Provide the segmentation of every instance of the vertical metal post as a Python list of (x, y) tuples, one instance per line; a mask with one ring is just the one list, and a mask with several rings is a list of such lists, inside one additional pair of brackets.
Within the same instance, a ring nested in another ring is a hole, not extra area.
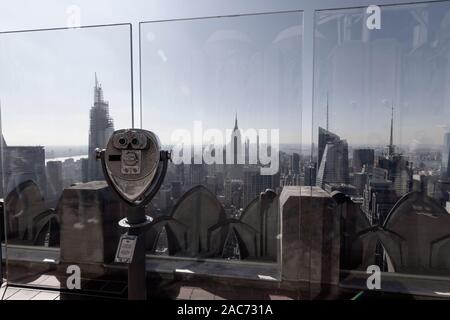
[(144, 207), (132, 207), (122, 203), (122, 207), (125, 211), (127, 216), (126, 225), (120, 224), (121, 226), (127, 228), (127, 235), (137, 236), (136, 244), (132, 261), (131, 262), (128, 267), (128, 300), (146, 300), (147, 296), (146, 277), (145, 252), (145, 233), (147, 224), (151, 221), (146, 217)]
[[(129, 264), (128, 271), (128, 300), (146, 300), (147, 296), (146, 277), (145, 254), (145, 232), (138, 235), (133, 261)], [(130, 229), (129, 234), (132, 234), (132, 229)]]
[(1, 219), (0, 224), (1, 228), (0, 233), (0, 287), (3, 283), (3, 258), (2, 253), (3, 249), (2, 247), (2, 243), (3, 235), (5, 238), (5, 245), (6, 243), (6, 226), (5, 221), (4, 202), (2, 198), (0, 201), (0, 217)]

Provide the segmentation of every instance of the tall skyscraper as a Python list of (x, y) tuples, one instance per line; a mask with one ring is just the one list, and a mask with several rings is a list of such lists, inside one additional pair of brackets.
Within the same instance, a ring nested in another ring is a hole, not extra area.
[(245, 143), (244, 141), (245, 158), (245, 162), (243, 163), (248, 164), (249, 164), (250, 147), (250, 143), (249, 138), (246, 138)]
[(293, 173), (295, 174), (299, 174), (300, 172), (300, 155), (297, 153), (293, 153), (291, 157), (290, 158), (290, 167)]
[(398, 197), (403, 195), (412, 191), (413, 177), (412, 163), (408, 161), (404, 156), (399, 153), (395, 153), (395, 147), (393, 142), (394, 120), (393, 116), (394, 114), (394, 109), (392, 105), (391, 113), (390, 134), (389, 146), (388, 144), (387, 149), (387, 154), (386, 154), (378, 159), (378, 167), (387, 170), (387, 179), (393, 182), (395, 192), (396, 192)]
[(390, 141), (388, 147), (387, 146), (388, 152), (388, 156), (392, 156), (394, 154), (395, 148), (393, 142), (393, 138), (394, 114), (394, 107), (392, 103), (391, 110), (391, 115), (390, 132)]
[(388, 214), (399, 198), (394, 190), (392, 182), (388, 181), (371, 181), (366, 184), (363, 193), (363, 199), (362, 210), (366, 215), (368, 219), (372, 225), (383, 224)]
[(101, 168), (100, 162), (95, 159), (95, 148), (105, 148), (108, 140), (114, 131), (113, 121), (109, 113), (109, 103), (103, 99), (103, 90), (97, 79), (97, 75), (95, 73), (94, 104), (90, 110), (90, 122), (88, 156), (88, 181), (99, 180), (104, 180), (104, 177)]
[(340, 140), (339, 136), (321, 127), (319, 127), (318, 146), (318, 165), (320, 166), (323, 154), (325, 150), (327, 143), (333, 143)]
[(317, 171), (317, 167), (315, 163), (310, 163), (304, 166), (304, 185), (307, 186), (314, 186), (316, 185)]
[(240, 131), (238, 127), (238, 122), (237, 115), (236, 113), (235, 119), (235, 123), (230, 142), (230, 147), (227, 149), (233, 153), (230, 155), (226, 155), (227, 159), (227, 163), (233, 163), (229, 165), (229, 178), (234, 179), (242, 179), (243, 169), (243, 163), (245, 159), (244, 151), (245, 152), (242, 144), (242, 140)]
[(445, 133), (444, 138), (444, 143), (442, 151), (442, 157), (441, 174), (441, 178), (444, 180), (449, 180), (450, 176), (449, 158), (450, 156), (450, 131), (449, 133)]
[(349, 173), (348, 148), (347, 140), (342, 140), (335, 134), (321, 128), (319, 128), (319, 152), (323, 141), (328, 141), (325, 145), (323, 153), (320, 159), (316, 185), (320, 187), (324, 188), (325, 183), (334, 184), (350, 184)]

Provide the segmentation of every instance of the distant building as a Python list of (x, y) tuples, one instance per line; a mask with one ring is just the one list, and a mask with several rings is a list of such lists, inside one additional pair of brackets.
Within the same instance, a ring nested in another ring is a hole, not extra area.
[(302, 185), (302, 181), (301, 176), (300, 174), (296, 174), (292, 173), (290, 174), (281, 174), (280, 177), (280, 187), (289, 186), (298, 186)]
[(88, 169), (89, 159), (87, 158), (82, 158), (81, 160), (80, 158), (81, 164), (81, 182), (85, 183), (89, 181), (89, 173)]
[(253, 166), (249, 165), (251, 166), (246, 166), (244, 169), (243, 179), (244, 183), (243, 188), (243, 206), (244, 208), (259, 195), (259, 194), (258, 190), (262, 187), (261, 186), (257, 186), (254, 184), (257, 180), (257, 176), (260, 175), (260, 168), (257, 166)]
[(244, 156), (245, 160), (244, 164), (249, 164), (250, 160), (250, 141), (248, 137), (247, 137), (244, 143)]
[[(440, 185), (439, 176), (425, 174), (421, 173), (422, 174), (413, 174), (413, 182), (412, 191), (421, 192), (425, 193), (429, 197), (439, 201), (443, 198), (445, 199), (448, 197), (444, 197), (446, 192), (442, 192)], [(445, 205), (445, 203), (442, 204)]]
[(95, 148), (105, 148), (108, 141), (114, 130), (113, 121), (109, 113), (109, 106), (108, 102), (104, 100), (102, 87), (97, 80), (97, 76), (95, 76), (94, 99), (94, 104), (90, 110), (90, 119), (89, 140), (88, 155), (87, 178), (88, 181), (99, 180), (104, 180), (103, 172), (102, 171), (100, 161), (97, 161), (95, 157)]
[(193, 163), (188, 166), (188, 174), (186, 184), (189, 186), (205, 185), (207, 172), (207, 169), (205, 164), (193, 164)]
[(76, 161), (74, 159), (70, 158), (69, 158), (62, 163), (63, 184), (63, 188), (69, 187), (71, 185), (75, 183), (83, 181), (82, 180), (82, 168), (83, 160), (87, 160), (86, 158), (82, 158)]
[(357, 172), (353, 174), (353, 185), (355, 186), (358, 195), (362, 195), (366, 185), (370, 181), (378, 182), (382, 182), (387, 181), (387, 170), (381, 168), (370, 166), (364, 165), (361, 172)]
[(374, 165), (374, 149), (364, 148), (360, 148), (362, 149), (354, 149), (353, 152), (353, 161), (352, 165), (353, 169), (353, 172), (361, 172), (365, 164), (368, 167), (373, 167)]
[(261, 175), (259, 166), (247, 166), (244, 169), (243, 177), (244, 175), (243, 194), (243, 206), (244, 208), (251, 202), (259, 196), (261, 192), (263, 192), (267, 189), (271, 189), (276, 190), (280, 182), (280, 178), (279, 174), (273, 175)]
[(369, 171), (371, 181), (376, 181), (374, 182), (383, 181), (387, 181), (388, 179), (388, 173), (385, 169), (377, 167), (369, 168), (368, 173)]
[(245, 150), (242, 144), (242, 139), (240, 130), (238, 127), (238, 122), (237, 115), (236, 113), (234, 129), (231, 136), (230, 145), (228, 149), (233, 153), (230, 155), (226, 155), (228, 167), (229, 167), (228, 174), (228, 178), (233, 179), (241, 179), (243, 171), (243, 164), (245, 160), (245, 154), (244, 156)]
[(63, 187), (63, 178), (62, 161), (48, 161), (46, 166), (47, 180), (47, 193), (49, 198), (55, 199), (59, 198), (60, 194), (62, 193)]
[(225, 198), (225, 202), (226, 206), (231, 206), (238, 210), (243, 207), (242, 203), (243, 197), (242, 199), (243, 191), (243, 181), (239, 179), (227, 179), (224, 184)]
[(450, 168), (449, 164), (450, 150), (450, 133), (446, 133), (444, 136), (444, 143), (442, 151), (442, 157), (441, 174), (441, 178), (444, 180), (450, 180)]
[(307, 186), (316, 186), (317, 167), (315, 163), (310, 163), (304, 167), (304, 185)]
[(300, 172), (300, 155), (297, 153), (293, 153), (291, 157), (290, 158), (290, 165), (292, 173), (297, 174), (301, 173)]
[(222, 172), (216, 172), (215, 176), (216, 182), (216, 193), (219, 194), (223, 195), (224, 189), (225, 174)]
[(210, 191), (215, 195), (217, 194), (217, 180), (215, 175), (207, 175), (205, 179), (206, 186), (209, 190)]
[(318, 162), (319, 166), (320, 166), (325, 149), (327, 144), (336, 142), (340, 140), (339, 136), (321, 127), (319, 127), (318, 146)]
[(319, 151), (321, 148), (321, 144), (325, 141), (327, 141), (322, 156), (320, 157), (320, 164), (317, 176), (316, 185), (323, 188), (325, 183), (332, 184), (350, 184), (349, 172), (348, 149), (348, 145), (346, 141), (340, 139), (337, 135), (319, 127)]
[(389, 144), (387, 147), (387, 154), (386, 154), (378, 159), (378, 167), (387, 170), (387, 179), (391, 181), (393, 184), (394, 189), (398, 197), (403, 195), (412, 191), (413, 181), (413, 176), (412, 163), (408, 161), (404, 156), (400, 154), (395, 152), (395, 147), (393, 142), (394, 120), (394, 107), (392, 106), (391, 122), (390, 133), (390, 139)]
[(184, 164), (177, 164), (176, 166), (175, 164), (175, 169), (176, 179), (181, 182), (182, 185), (186, 184), (185, 183), (185, 167), (188, 165)]
[(393, 182), (394, 189), (399, 197), (407, 193), (412, 191), (413, 173), (412, 167), (410, 162), (406, 160), (404, 156), (397, 154), (395, 154), (389, 157), (381, 157), (378, 161), (378, 167), (387, 170), (387, 179)]
[(388, 181), (382, 181), (384, 182), (377, 181), (379, 182), (371, 182), (366, 185), (363, 194), (363, 199), (362, 210), (366, 215), (369, 221), (372, 225), (383, 224), (388, 214), (399, 198), (396, 193), (394, 188), (392, 182)]
[(360, 172), (357, 172), (353, 174), (353, 185), (355, 186), (357, 194), (360, 195), (362, 195), (363, 191), (364, 191), (365, 187), (369, 180), (369, 174), (366, 172), (362, 172), (364, 171)]

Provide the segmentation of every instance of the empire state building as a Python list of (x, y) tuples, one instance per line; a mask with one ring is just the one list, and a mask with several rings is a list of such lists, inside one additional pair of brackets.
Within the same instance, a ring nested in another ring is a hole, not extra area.
[(238, 127), (238, 121), (236, 113), (234, 129), (231, 136), (230, 143), (228, 150), (231, 151), (231, 154), (227, 154), (227, 163), (230, 164), (229, 174), (230, 174), (229, 178), (234, 179), (241, 179), (243, 174), (243, 165), (245, 160), (244, 157), (241, 134), (240, 130)]

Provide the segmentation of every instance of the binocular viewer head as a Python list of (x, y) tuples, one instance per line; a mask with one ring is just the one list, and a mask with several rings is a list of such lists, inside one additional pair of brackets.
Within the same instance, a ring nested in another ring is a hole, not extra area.
[(106, 149), (102, 150), (96, 150), (97, 156), (102, 162), (102, 167), (105, 178), (110, 187), (118, 194), (121, 199), (131, 206), (143, 205), (151, 200), (161, 186), (163, 180), (167, 169), (167, 162), (169, 159), (169, 153), (161, 150), (159, 139), (153, 132), (141, 129), (122, 129), (114, 132), (107, 143)]

